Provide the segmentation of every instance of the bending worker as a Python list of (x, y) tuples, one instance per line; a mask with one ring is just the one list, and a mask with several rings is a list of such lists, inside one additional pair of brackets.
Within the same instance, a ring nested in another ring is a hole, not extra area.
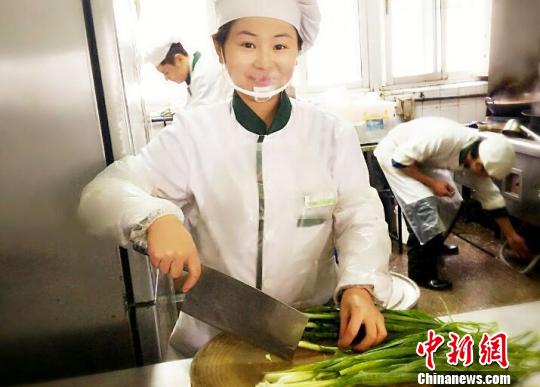
[(511, 248), (521, 256), (531, 255), (524, 240), (515, 230), (510, 222), (503, 197), (491, 178), (502, 179), (510, 172), (515, 160), (515, 154), (511, 144), (500, 134), (483, 139), (474, 131), (446, 118), (427, 117), (417, 119), (398, 125), (379, 143), (374, 153), (403, 212), (409, 229), (408, 252), (408, 265), (409, 277), (422, 286), (435, 290), (443, 290), (451, 288), (451, 283), (438, 278), (437, 267), (437, 258), (444, 250), (444, 239), (443, 234), (456, 217), (462, 200), (451, 177), (450, 171), (463, 171), (463, 176), (474, 187), (476, 196), (483, 208), (491, 214), (501, 229)]
[(191, 108), (196, 106), (212, 104), (218, 102), (224, 101), (231, 97), (233, 88), (227, 80), (223, 68), (219, 63), (217, 57), (196, 51), (191, 57), (180, 42), (173, 42), (155, 48), (147, 57), (147, 61), (153, 64), (160, 73), (162, 73), (166, 80), (181, 84), (185, 82), (187, 86), (188, 95), (185, 107)]
[[(388, 302), (391, 284), (388, 268), (390, 244), (381, 203), (375, 190), (370, 187), (367, 168), (359, 148), (355, 131), (336, 118), (306, 103), (290, 99), (284, 91), (292, 78), (298, 56), (312, 45), (318, 30), (320, 15), (316, 0), (215, 0), (215, 7), (219, 28), (214, 36), (216, 50), (235, 90), (228, 101), (187, 111), (162, 131), (136, 156), (127, 157), (110, 165), (84, 189), (79, 212), (94, 233), (114, 236), (123, 246), (142, 238), (147, 240), (150, 260), (162, 272), (177, 278), (187, 265), (189, 274), (182, 290), (187, 291), (195, 285), (201, 272), (201, 262), (257, 288), (282, 301), (297, 307), (323, 304), (332, 298), (339, 302), (341, 319), (339, 345), (362, 351), (382, 341), (386, 335), (384, 320), (376, 302)], [(183, 356), (193, 356), (197, 349), (219, 332), (210, 326), (181, 312), (169, 343)], [(365, 326), (366, 336), (357, 344), (353, 342), (361, 326)], [(339, 266), (334, 256), (334, 248), (339, 256)]]

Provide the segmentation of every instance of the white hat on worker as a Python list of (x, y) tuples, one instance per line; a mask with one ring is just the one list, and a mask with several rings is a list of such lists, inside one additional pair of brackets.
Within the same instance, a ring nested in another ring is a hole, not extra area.
[(498, 135), (493, 135), (480, 142), (479, 147), (479, 158), (489, 176), (499, 179), (503, 178), (509, 174), (515, 162), (515, 153), (512, 145), (504, 136), (497, 134)]
[(220, 27), (227, 23), (240, 18), (247, 17), (266, 17), (278, 19), (286, 22), (294, 26), (298, 32), (303, 42), (302, 52), (304, 52), (313, 45), (315, 39), (318, 33), (321, 16), (317, 2), (317, 0), (214, 0), (217, 22), (217, 26)]
[(172, 44), (172, 42), (168, 42), (156, 46), (148, 52), (145, 56), (145, 61), (148, 62), (157, 67), (165, 58)]

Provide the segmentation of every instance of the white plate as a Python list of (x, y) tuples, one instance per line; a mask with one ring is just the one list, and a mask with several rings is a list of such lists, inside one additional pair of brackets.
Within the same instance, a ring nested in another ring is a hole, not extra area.
[(420, 296), (420, 290), (418, 286), (414, 281), (407, 277), (398, 273), (390, 272), (392, 280), (392, 290), (391, 295), (387, 303), (386, 308), (388, 309), (405, 310), (413, 308), (417, 303)]

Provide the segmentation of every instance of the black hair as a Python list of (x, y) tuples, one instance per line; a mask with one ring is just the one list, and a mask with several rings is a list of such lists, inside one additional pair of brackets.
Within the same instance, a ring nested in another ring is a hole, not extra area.
[(176, 54), (180, 54), (188, 57), (188, 53), (180, 42), (176, 42), (171, 44), (169, 49), (165, 57), (160, 64), (167, 64), (174, 65), (175, 63), (175, 56)]
[(217, 32), (216, 33), (212, 35), (213, 40), (218, 43), (219, 46), (223, 47), (226, 40), (227, 40), (229, 33), (234, 21), (231, 21), (219, 27)]
[[(217, 42), (219, 46), (223, 47), (228, 37), (231, 28), (235, 20), (233, 20), (221, 26), (218, 30), (212, 37), (213, 38), (215, 42)], [(297, 39), (298, 50), (300, 51), (302, 47), (303, 41), (295, 27), (295, 29), (297, 37)]]
[(469, 148), (469, 153), (473, 159), (477, 159), (479, 156), (479, 146), (482, 140), (477, 140), (471, 144)]

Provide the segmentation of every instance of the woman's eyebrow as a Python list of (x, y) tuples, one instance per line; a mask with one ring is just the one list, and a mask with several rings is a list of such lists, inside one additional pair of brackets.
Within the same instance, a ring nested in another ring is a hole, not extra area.
[[(246, 35), (254, 37), (257, 37), (258, 35), (252, 32), (246, 30), (242, 30), (237, 33), (237, 35)], [(273, 38), (279, 38), (283, 37), (290, 38), (292, 39), (293, 37), (288, 33), (281, 33), (273, 36), (275, 37)]]
[(237, 35), (247, 35), (255, 37), (257, 36), (256, 34), (246, 30), (242, 30), (237, 33)]

